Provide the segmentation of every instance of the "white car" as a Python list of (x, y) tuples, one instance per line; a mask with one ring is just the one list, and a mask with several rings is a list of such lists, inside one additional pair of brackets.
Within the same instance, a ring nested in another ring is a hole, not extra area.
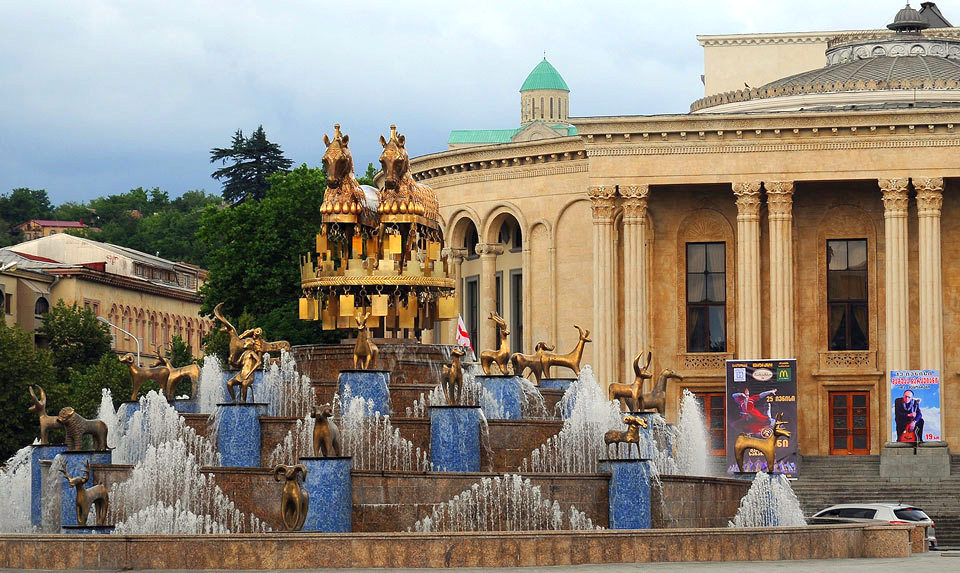
[(892, 504), (865, 504), (843, 504), (835, 505), (820, 511), (812, 517), (817, 518), (829, 518), (883, 521), (892, 524), (925, 524), (926, 539), (932, 548), (936, 547), (935, 522), (921, 510), (908, 505)]

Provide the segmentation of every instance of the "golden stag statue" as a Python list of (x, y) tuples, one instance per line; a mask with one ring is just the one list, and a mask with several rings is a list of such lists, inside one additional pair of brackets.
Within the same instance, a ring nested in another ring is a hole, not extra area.
[(85, 526), (91, 505), (95, 505), (96, 513), (96, 525), (101, 526), (106, 525), (107, 512), (109, 505), (109, 497), (107, 488), (101, 483), (89, 488), (84, 487), (89, 480), (90, 470), (89, 461), (84, 461), (84, 474), (80, 477), (70, 477), (64, 464), (60, 466), (60, 471), (66, 479), (70, 487), (76, 489), (76, 509), (78, 525)]
[(173, 400), (172, 390), (169, 386), (170, 369), (166, 366), (158, 367), (141, 367), (136, 364), (136, 360), (133, 354), (128, 353), (118, 358), (120, 362), (127, 364), (130, 372), (132, 389), (131, 401), (136, 401), (141, 386), (148, 381), (155, 381), (168, 400)]
[(637, 444), (638, 457), (642, 457), (639, 444), (639, 431), (641, 427), (645, 429), (648, 427), (647, 419), (641, 417), (632, 415), (628, 415), (623, 418), (623, 422), (629, 427), (625, 431), (617, 430), (613, 430), (607, 431), (604, 435), (604, 441), (607, 455), (609, 455), (609, 448), (610, 444), (615, 444), (615, 449), (616, 459), (619, 459), (618, 443), (628, 443), (628, 449), (627, 454), (629, 458), (630, 450), (630, 444)]
[(664, 369), (658, 377), (651, 392), (646, 392), (641, 394), (638, 406), (641, 411), (656, 411), (664, 416), (666, 409), (666, 387), (669, 379), (683, 380), (682, 376), (670, 369)]
[(64, 427), (66, 436), (65, 442), (67, 451), (77, 451), (81, 448), (84, 435), (89, 434), (93, 440), (93, 451), (107, 451), (107, 438), (108, 428), (102, 420), (88, 420), (79, 415), (72, 407), (66, 407), (61, 409), (57, 417), (58, 423)]
[(612, 383), (608, 389), (608, 400), (619, 400), (621, 405), (621, 410), (634, 411), (640, 411), (640, 408), (645, 380), (651, 379), (652, 375), (648, 371), (652, 358), (652, 353), (648, 351), (645, 363), (643, 367), (638, 364), (644, 352), (641, 351), (635, 358), (633, 362), (633, 366), (635, 374), (635, 380), (632, 384)]
[(786, 424), (783, 420), (783, 412), (776, 415), (773, 431), (769, 437), (763, 438), (759, 438), (746, 434), (742, 433), (737, 436), (734, 446), (737, 463), (740, 472), (743, 472), (743, 460), (745, 451), (752, 448), (761, 452), (764, 456), (766, 460), (768, 473), (773, 473), (776, 449), (776, 441), (778, 437), (790, 438), (791, 433), (783, 428)]
[(39, 418), (40, 430), (40, 441), (41, 445), (45, 445), (49, 444), (49, 429), (60, 427), (57, 416), (51, 416), (46, 414), (46, 398), (44, 390), (38, 384), (37, 388), (40, 393), (40, 399), (38, 399), (32, 386), (29, 387), (29, 392), (35, 404), (28, 409), (29, 412), (37, 413)]
[(509, 337), (510, 331), (505, 320), (496, 313), (491, 312), (489, 318), (498, 326), (499, 346), (498, 350), (488, 350), (482, 351), (480, 356), (481, 364), (484, 374), (488, 375), (492, 374), (490, 368), (493, 363), (497, 364), (502, 374), (507, 375), (508, 371), (507, 367), (510, 361), (509, 342)]
[(563, 355), (559, 355), (545, 352), (542, 357), (543, 371), (549, 376), (552, 367), (557, 366), (571, 369), (575, 375), (579, 376), (580, 370), (580, 363), (585, 343), (592, 342), (589, 330), (585, 330), (578, 325), (574, 325), (579, 332), (579, 340), (576, 346), (570, 353)]
[(514, 373), (519, 376), (523, 376), (527, 369), (535, 376), (538, 386), (542, 378), (544, 371), (542, 358), (545, 350), (549, 352), (555, 350), (555, 347), (547, 345), (546, 343), (541, 341), (536, 344), (534, 354), (529, 354), (515, 353), (511, 355), (510, 360)]
[(291, 466), (280, 464), (275, 467), (274, 471), (275, 481), (280, 481), (281, 475), (285, 478), (281, 499), (281, 512), (284, 525), (288, 531), (300, 531), (305, 523), (309, 507), (309, 494), (301, 485), (307, 474), (306, 466), (302, 465)]
[(319, 415), (316, 408), (312, 408), (310, 416), (314, 418), (313, 441), (313, 453), (314, 457), (318, 457), (322, 453), (323, 457), (339, 457), (341, 454), (341, 443), (339, 430), (332, 417), (332, 410), (329, 405), (325, 405), (321, 409)]
[(463, 372), (461, 360), (465, 353), (463, 347), (457, 346), (451, 352), (451, 364), (448, 366), (444, 365), (442, 368), (441, 380), (446, 384), (447, 391), (449, 392), (448, 403), (452, 405), (457, 401), (462, 401), (462, 396)]
[(367, 322), (370, 316), (369, 311), (361, 316), (359, 313), (354, 317), (357, 325), (357, 339), (354, 347), (353, 354), (354, 369), (358, 369), (358, 364), (362, 361), (361, 368), (366, 370), (370, 368), (371, 361), (376, 366), (379, 353), (379, 348), (372, 340)]
[(197, 397), (197, 384), (200, 372), (199, 366), (195, 363), (180, 367), (174, 367), (170, 362), (163, 354), (159, 346), (155, 346), (157, 358), (151, 366), (152, 368), (165, 367), (170, 371), (166, 385), (170, 392), (165, 391), (169, 400), (170, 396), (175, 398), (176, 390), (179, 383), (184, 380), (189, 380), (191, 385), (191, 396)]

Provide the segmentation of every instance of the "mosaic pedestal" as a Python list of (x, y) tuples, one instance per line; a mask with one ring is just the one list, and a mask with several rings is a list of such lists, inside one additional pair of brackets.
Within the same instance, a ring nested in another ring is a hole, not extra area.
[(524, 395), (520, 378), (516, 376), (496, 375), (482, 375), (476, 377), (486, 391), (490, 393), (500, 406), (499, 412), (483, 412), (488, 419), (502, 419), (517, 420), (522, 418), (522, 408)]
[(431, 467), (433, 471), (465, 472), (475, 472), (480, 470), (480, 408), (465, 406), (433, 406), (429, 408), (430, 426), (430, 453)]
[(185, 414), (192, 414), (199, 413), (199, 403), (192, 399), (183, 399), (181, 400), (173, 400), (170, 404), (178, 413)]
[(307, 471), (303, 486), (309, 496), (309, 505), (302, 531), (333, 533), (352, 532), (352, 485), (350, 472), (352, 467), (352, 457), (301, 457), (298, 462), (305, 466)]
[(565, 391), (569, 389), (570, 385), (577, 381), (577, 378), (544, 378), (540, 380), (539, 387), (542, 389), (556, 389)]
[[(112, 453), (108, 451), (64, 451), (60, 455), (68, 474), (72, 477), (82, 476), (85, 470), (84, 462), (91, 464), (110, 464), (112, 460)], [(60, 478), (61, 490), (61, 526), (78, 525), (78, 518), (76, 508), (76, 492), (61, 474)], [(98, 483), (99, 479), (95, 471), (91, 470), (88, 480), (84, 487), (90, 488)], [(96, 521), (95, 508), (91, 505), (91, 512), (87, 517), (88, 524)], [(59, 473), (59, 467), (51, 467), (49, 471), (55, 471)]]
[(52, 460), (56, 455), (61, 453), (67, 449), (64, 445), (33, 445), (31, 449), (30, 463), (31, 481), (31, 524), (36, 527), (40, 527), (42, 523), (42, 472), (40, 462), (42, 460)]
[(83, 526), (77, 525), (65, 525), (61, 527), (61, 533), (66, 534), (111, 534), (114, 530), (114, 526), (110, 525), (99, 526), (95, 525), (87, 525)]
[(341, 399), (347, 394), (347, 387), (352, 398), (361, 397), (366, 401), (372, 401), (374, 411), (379, 412), (383, 415), (389, 415), (390, 411), (389, 389), (390, 377), (390, 372), (382, 370), (342, 370), (339, 375), (338, 380)]
[[(266, 400), (267, 398), (264, 388), (264, 370), (259, 369), (254, 372), (254, 381), (248, 389), (248, 399), (251, 403), (257, 399)], [(225, 398), (229, 400), (229, 391), (226, 386), (231, 379), (239, 373), (239, 371), (233, 370), (226, 370), (222, 372), (224, 385), (223, 389)], [(241, 385), (234, 385), (234, 392), (239, 403), (240, 399)]]
[(140, 410), (140, 401), (122, 401), (118, 409), (118, 413), (123, 424), (126, 425), (134, 414)]
[(651, 463), (646, 460), (631, 459), (629, 460), (603, 460), (605, 466), (609, 467), (611, 474), (609, 485), (609, 517), (610, 529), (651, 529)]
[(221, 457), (221, 464), (225, 467), (260, 467), (261, 455), (261, 430), (259, 417), (266, 411), (267, 404), (259, 403), (218, 404), (220, 411), (217, 420), (217, 447)]

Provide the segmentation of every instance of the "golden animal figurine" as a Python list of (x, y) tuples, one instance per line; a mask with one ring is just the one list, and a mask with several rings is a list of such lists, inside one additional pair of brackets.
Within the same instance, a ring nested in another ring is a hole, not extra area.
[[(241, 358), (246, 351), (253, 350), (259, 353), (261, 362), (263, 353), (270, 353), (274, 360), (278, 360), (282, 349), (290, 353), (291, 347), (287, 341), (266, 342), (263, 338), (262, 328), (257, 327), (238, 334), (236, 329), (225, 317), (222, 313), (223, 303), (219, 303), (213, 310), (214, 314), (222, 323), (221, 330), (229, 335), (229, 345), (228, 366), (232, 369), (238, 370), (242, 368)], [(255, 341), (254, 347), (244, 343), (245, 339)]]
[(498, 326), (499, 346), (498, 350), (488, 350), (482, 351), (480, 356), (481, 364), (484, 374), (491, 375), (491, 365), (495, 363), (497, 364), (502, 374), (507, 375), (508, 371), (507, 367), (510, 361), (509, 342), (509, 337), (510, 331), (504, 319), (495, 313), (491, 312), (489, 318)]
[(660, 374), (651, 392), (642, 393), (638, 405), (639, 411), (656, 411), (664, 416), (666, 409), (666, 387), (669, 379), (683, 380), (682, 376), (670, 369), (664, 369)]
[(769, 437), (763, 438), (759, 438), (746, 434), (742, 433), (738, 435), (735, 441), (735, 454), (738, 466), (740, 472), (743, 472), (743, 463), (744, 453), (750, 448), (760, 451), (764, 456), (766, 460), (768, 473), (773, 473), (776, 449), (776, 441), (778, 437), (790, 438), (791, 433), (782, 427), (788, 423), (783, 421), (783, 412), (776, 415), (773, 431)]
[[(319, 211), (326, 216), (340, 216), (354, 218), (372, 226), (376, 225), (374, 221), (368, 219), (367, 197), (362, 187), (355, 178), (352, 154), (348, 146), (349, 136), (341, 133), (339, 124), (334, 125), (335, 132), (332, 141), (325, 133), (323, 139), (326, 149), (321, 161), (327, 173), (327, 187), (323, 194), (324, 200)], [(344, 241), (338, 241), (340, 258), (345, 261), (351, 258), (350, 247), (355, 228), (353, 225), (348, 224), (341, 227), (344, 237)], [(372, 214), (372, 208), (368, 211)]]
[(85, 469), (82, 477), (70, 477), (64, 465), (60, 466), (60, 471), (66, 479), (70, 487), (76, 489), (76, 502), (77, 524), (84, 527), (92, 504), (96, 508), (96, 525), (101, 526), (106, 525), (107, 511), (109, 507), (109, 498), (108, 491), (104, 484), (100, 483), (87, 489), (84, 485), (89, 481), (90, 469), (89, 461), (83, 463)]
[(542, 357), (543, 371), (548, 377), (552, 367), (557, 366), (571, 369), (575, 375), (579, 376), (580, 370), (580, 363), (585, 343), (593, 341), (590, 338), (590, 331), (582, 329), (579, 325), (574, 325), (579, 332), (580, 337), (576, 346), (570, 353), (563, 355), (559, 355), (545, 352)]
[(28, 409), (29, 412), (33, 412), (38, 414), (40, 426), (40, 441), (41, 445), (49, 445), (49, 429), (60, 427), (57, 416), (51, 416), (46, 414), (46, 398), (44, 390), (40, 386), (36, 386), (40, 393), (40, 399), (38, 400), (36, 395), (32, 386), (29, 386), (29, 392), (35, 404)]
[(77, 451), (81, 449), (84, 435), (89, 434), (93, 439), (93, 451), (107, 451), (107, 438), (108, 428), (102, 420), (88, 420), (79, 415), (71, 406), (60, 409), (57, 420), (65, 429), (66, 438), (65, 442), (67, 451)]
[(165, 366), (161, 367), (139, 367), (133, 354), (128, 353), (118, 358), (120, 362), (127, 364), (130, 371), (132, 387), (131, 401), (136, 401), (141, 387), (147, 381), (155, 381), (168, 400), (173, 399), (168, 384), (170, 373), (170, 369)]
[(379, 352), (378, 346), (372, 342), (367, 322), (371, 313), (368, 312), (362, 316), (358, 313), (355, 319), (357, 326), (357, 339), (354, 347), (353, 354), (354, 369), (358, 369), (358, 364), (361, 364), (360, 368), (369, 370), (371, 362), (376, 365)]
[(247, 402), (249, 392), (250, 402), (254, 401), (254, 394), (252, 386), (255, 379), (255, 374), (262, 364), (262, 360), (263, 354), (257, 350), (257, 343), (255, 339), (250, 338), (246, 338), (241, 340), (244, 349), (239, 360), (240, 366), (240, 371), (227, 382), (227, 388), (232, 402), (236, 403), (237, 400), (233, 386), (240, 385), (240, 402)]
[(612, 383), (608, 388), (608, 398), (610, 401), (619, 400), (621, 405), (621, 410), (630, 411), (639, 411), (643, 392), (643, 386), (646, 380), (651, 379), (652, 375), (648, 371), (652, 357), (652, 353), (648, 351), (646, 360), (643, 368), (638, 364), (643, 354), (642, 350), (635, 358), (633, 362), (633, 366), (635, 374), (635, 380), (632, 384)]
[(313, 449), (314, 457), (318, 457), (322, 454), (325, 457), (339, 457), (341, 454), (341, 443), (339, 430), (332, 417), (332, 410), (329, 405), (325, 405), (321, 409), (319, 415), (316, 408), (312, 408), (310, 416), (314, 418), (313, 441)]
[(543, 354), (545, 350), (549, 352), (555, 350), (555, 347), (547, 345), (546, 343), (541, 341), (536, 344), (534, 354), (529, 354), (515, 353), (511, 355), (510, 360), (514, 373), (519, 376), (524, 376), (527, 369), (531, 371), (539, 385), (544, 373), (543, 362)]
[(197, 364), (191, 364), (181, 367), (174, 367), (170, 362), (163, 354), (159, 346), (155, 346), (157, 360), (150, 366), (154, 368), (159, 367), (167, 367), (170, 371), (167, 383), (169, 392), (165, 388), (165, 394), (175, 397), (176, 389), (179, 383), (184, 380), (189, 380), (191, 385), (191, 397), (197, 397), (197, 383), (199, 378), (200, 370)]
[(305, 523), (309, 507), (309, 494), (301, 485), (307, 476), (307, 471), (304, 465), (297, 465), (291, 466), (280, 464), (274, 468), (275, 481), (280, 481), (281, 474), (285, 479), (281, 499), (281, 512), (284, 525), (288, 531), (300, 531)]
[(629, 458), (631, 448), (629, 444), (637, 444), (638, 457), (642, 457), (639, 444), (639, 432), (640, 428), (647, 429), (648, 424), (646, 419), (638, 416), (628, 415), (623, 417), (623, 421), (628, 427), (626, 431), (614, 430), (607, 431), (604, 435), (604, 441), (607, 455), (609, 455), (609, 447), (611, 443), (615, 445), (614, 451), (616, 455), (616, 459), (619, 459), (618, 443), (628, 443), (627, 454)]
[(463, 374), (461, 360), (465, 353), (463, 347), (457, 346), (451, 352), (451, 364), (448, 366), (444, 365), (442, 369), (441, 380), (445, 383), (447, 391), (449, 393), (448, 404), (453, 404), (462, 399), (461, 392), (462, 394)]

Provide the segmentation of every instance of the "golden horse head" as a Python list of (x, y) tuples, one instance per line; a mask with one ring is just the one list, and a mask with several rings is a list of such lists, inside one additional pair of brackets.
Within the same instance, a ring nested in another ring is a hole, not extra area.
[(328, 186), (333, 187), (338, 187), (342, 181), (353, 173), (354, 167), (352, 155), (348, 147), (349, 136), (341, 133), (339, 124), (335, 124), (335, 133), (332, 141), (325, 133), (322, 139), (327, 148), (321, 160), (327, 174)]
[(405, 136), (397, 134), (396, 125), (390, 125), (391, 134), (388, 141), (381, 134), (380, 142), (384, 149), (380, 157), (380, 161), (384, 178), (384, 188), (389, 189), (396, 189), (404, 176), (410, 170), (409, 156), (405, 146)]

